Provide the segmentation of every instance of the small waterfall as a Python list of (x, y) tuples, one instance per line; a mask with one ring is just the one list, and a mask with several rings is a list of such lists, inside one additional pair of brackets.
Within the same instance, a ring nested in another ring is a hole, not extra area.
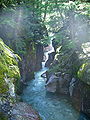
[(54, 48), (52, 44), (52, 40), (51, 39), (49, 46), (45, 48), (44, 52), (45, 50), (44, 55), (45, 59), (43, 63), (42, 61), (42, 68), (46, 67), (45, 66), (45, 62), (46, 63), (49, 57), (49, 54), (53, 52), (54, 52)]
[(35, 77), (31, 82), (30, 80), (27, 84), (29, 85), (24, 89), (22, 96), (22, 100), (27, 103), (32, 105), (32, 107), (38, 111), (42, 119), (43, 120), (78, 120), (79, 116), (78, 112), (75, 110), (68, 99), (68, 98), (61, 96), (58, 97), (58, 96), (54, 94), (55, 95), (47, 93), (46, 94), (45, 82), (45, 78), (41, 76), (44, 73), (49, 69), (46, 67), (45, 66), (46, 61), (48, 60), (49, 56), (50, 53), (54, 52), (54, 49), (52, 45), (52, 41), (51, 41), (49, 46), (45, 48), (45, 53), (44, 51), (45, 59), (43, 63), (42, 61), (42, 69), (40, 71), (36, 72), (35, 73)]

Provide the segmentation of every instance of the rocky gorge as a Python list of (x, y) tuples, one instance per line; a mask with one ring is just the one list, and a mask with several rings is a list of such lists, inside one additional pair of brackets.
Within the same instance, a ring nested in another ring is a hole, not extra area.
[[(22, 59), (16, 54), (14, 54), (14, 50), (13, 52), (9, 47), (5, 45), (2, 39), (0, 39), (0, 70), (1, 68), (0, 77), (0, 120), (8, 120), (8, 119), (12, 120), (16, 119), (14, 120), (22, 119), (22, 118), (26, 120), (26, 119), (29, 120), (40, 120), (39, 115), (30, 107), (25, 103), (20, 102), (18, 95), (16, 95), (19, 85), (21, 75), (20, 77), (20, 71), (18, 66), (18, 62)], [(25, 108), (25, 109), (22, 108), (26, 107)], [(26, 111), (23, 111), (24, 110)]]
[[(90, 95), (90, 89), (89, 82), (90, 80), (88, 78), (90, 77), (88, 77), (90, 73), (89, 72), (89, 60), (85, 60), (88, 59), (83, 55), (85, 54), (81, 55), (84, 56), (84, 58), (81, 58), (79, 57), (80, 55), (77, 56), (77, 54), (70, 51), (67, 52), (69, 53), (63, 53), (65, 54), (58, 52), (57, 51), (52, 62), (52, 59), (51, 62), (50, 68), (46, 73), (47, 78), (46, 85), (46, 90), (50, 92), (55, 93), (66, 95), (71, 99), (73, 104), (77, 110), (81, 111), (88, 115), (90, 118), (90, 114), (89, 107), (90, 109), (89, 101), (90, 103), (90, 98), (89, 93)], [(87, 54), (89, 57), (89, 44), (87, 43), (83, 49), (88, 49)], [(70, 53), (70, 56), (67, 56), (67, 54), (69, 55)], [(66, 62), (66, 64), (64, 63), (62, 62)], [(75, 76), (75, 72), (77, 72), (76, 74)], [(57, 67), (57, 68), (55, 67), (56, 65)], [(72, 73), (73, 71), (74, 73), (74, 74)], [(54, 69), (55, 68), (57, 69)]]
[(59, 0), (53, 1), (35, 0), (19, 0), (1, 0), (0, 3), (0, 120), (47, 120), (90, 120), (90, 36), (90, 2), (87, 0)]

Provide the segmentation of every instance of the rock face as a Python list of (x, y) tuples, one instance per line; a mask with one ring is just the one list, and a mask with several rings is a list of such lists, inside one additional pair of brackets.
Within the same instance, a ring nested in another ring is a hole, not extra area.
[(90, 117), (90, 60), (86, 58), (88, 57), (87, 56), (83, 58), (79, 58), (79, 55), (71, 50), (68, 50), (64, 51), (60, 50), (60, 52), (57, 52), (57, 49), (55, 48), (56, 53), (53, 63), (49, 68), (50, 68), (49, 71), (46, 72), (47, 81), (46, 82), (46, 90), (50, 92), (55, 92), (61, 94), (67, 95), (71, 98), (72, 102), (76, 109), (84, 113), (88, 116)]
[(47, 91), (52, 92), (56, 92), (57, 86), (57, 77), (55, 75), (51, 75), (51, 76), (47, 82), (45, 86), (46, 86)]
[(90, 76), (89, 69), (90, 69), (89, 60), (88, 62), (82, 65), (79, 70), (78, 73), (79, 80), (75, 83), (75, 85), (73, 89), (72, 100), (73, 98), (73, 102), (75, 105), (75, 101), (77, 103), (76, 106), (77, 109), (79, 109), (85, 113), (90, 117), (90, 79), (89, 74)]
[[(10, 93), (12, 88), (13, 90), (12, 86), (13, 88), (13, 84), (17, 82), (20, 78), (20, 74), (18, 66), (18, 58), (20, 57), (16, 57), (18, 56), (14, 54), (13, 51), (10, 50), (8, 46), (5, 45), (1, 39), (0, 40), (0, 92), (1, 94), (5, 93), (9, 90)], [(12, 92), (11, 94), (13, 94)]]
[(34, 45), (33, 43), (33, 47), (31, 44), (29, 47), (26, 55), (22, 57), (22, 62), (19, 63), (19, 65), (21, 76), (20, 86), (18, 90), (18, 94), (21, 94), (23, 90), (26, 85), (26, 82), (34, 78), (34, 72), (40, 70), (42, 66), (43, 56), (43, 47), (40, 43), (40, 45)]
[(17, 102), (16, 92), (17, 92), (20, 79), (20, 72), (18, 66), (18, 62), (20, 58), (18, 55), (14, 54), (14, 53), (9, 47), (5, 45), (1, 39), (0, 40), (0, 120), (23, 120), (21, 119), (26, 120), (40, 120), (40, 118), (38, 114), (28, 105), (25, 103), (17, 103), (16, 100)]
[(73, 88), (73, 93), (71, 98), (74, 106), (75, 106), (77, 110), (82, 111), (87, 115), (90, 117), (90, 86), (89, 86), (81, 81), (77, 81), (74, 87)]
[(59, 73), (58, 72), (55, 76), (54, 74), (50, 75), (50, 77), (47, 81), (45, 87), (46, 85), (46, 90), (50, 92), (58, 92), (62, 94), (68, 94), (69, 92), (68, 88), (69, 86), (70, 79), (68, 74), (64, 74), (66, 75)]
[(18, 120), (23, 120), (21, 119), (26, 120), (40, 120), (39, 114), (34, 110), (33, 110), (31, 106), (25, 103), (19, 102), (21, 103), (18, 103), (14, 104), (12, 114), (12, 120), (15, 120), (13, 119)]
[(34, 75), (34, 72), (41, 69), (42, 65), (43, 55), (43, 46), (41, 45), (32, 45), (34, 46), (30, 45), (28, 51), (27, 50), (27, 55), (24, 56), (22, 62), (20, 64), (20, 68), (22, 69), (20, 69), (22, 77), (22, 81), (25, 82), (27, 80), (33, 79)]
[[(3, 120), (5, 117), (5, 120), (6, 120), (9, 115), (10, 117), (10, 107), (11, 109), (10, 104), (12, 104), (14, 102), (15, 94), (16, 90), (17, 92), (18, 83), (20, 78), (20, 74), (18, 66), (19, 56), (15, 55), (11, 49), (3, 43), (3, 42), (0, 38), (0, 120)], [(4, 115), (5, 114), (7, 115)]]

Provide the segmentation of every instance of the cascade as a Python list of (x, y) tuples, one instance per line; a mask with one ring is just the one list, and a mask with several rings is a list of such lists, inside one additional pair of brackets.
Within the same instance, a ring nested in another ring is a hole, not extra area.
[(54, 51), (54, 49), (52, 45), (52, 40), (48, 49), (44, 54), (45, 54), (46, 58), (44, 62), (42, 62), (42, 69), (40, 71), (36, 72), (35, 73), (35, 79), (32, 80), (28, 82), (27, 83), (28, 86), (23, 90), (23, 92), (22, 97), (21, 95), (23, 101), (33, 106), (33, 108), (37, 110), (39, 113), (42, 119), (43, 120), (82, 120), (78, 118), (81, 116), (80, 115), (78, 111), (76, 111), (72, 105), (72, 103), (71, 103), (69, 98), (65, 96), (61, 96), (57, 95), (54, 93), (50, 94), (52, 93), (47, 93), (45, 87), (45, 82), (46, 78), (41, 77), (42, 74), (46, 72), (49, 68), (45, 67), (45, 64), (48, 59), (48, 54)]
[(52, 39), (50, 42), (50, 45), (44, 49), (44, 62), (42, 62), (42, 68), (46, 67), (45, 66), (45, 64), (49, 58), (49, 54), (53, 52), (54, 52), (54, 48), (52, 44)]

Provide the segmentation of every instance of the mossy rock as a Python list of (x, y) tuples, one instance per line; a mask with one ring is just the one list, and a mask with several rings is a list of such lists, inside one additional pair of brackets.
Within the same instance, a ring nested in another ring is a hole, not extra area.
[(8, 117), (1, 112), (0, 113), (0, 120), (8, 120)]
[(17, 60), (18, 58), (8, 46), (4, 44), (5, 43), (1, 40), (3, 39), (0, 39), (0, 94), (3, 94), (8, 92), (10, 83), (15, 83), (15, 81), (19, 80), (20, 76), (20, 74), (18, 66), (18, 61)]
[(90, 85), (90, 63), (88, 62), (86, 63), (84, 63), (80, 68), (78, 72), (78, 78), (87, 84)]

